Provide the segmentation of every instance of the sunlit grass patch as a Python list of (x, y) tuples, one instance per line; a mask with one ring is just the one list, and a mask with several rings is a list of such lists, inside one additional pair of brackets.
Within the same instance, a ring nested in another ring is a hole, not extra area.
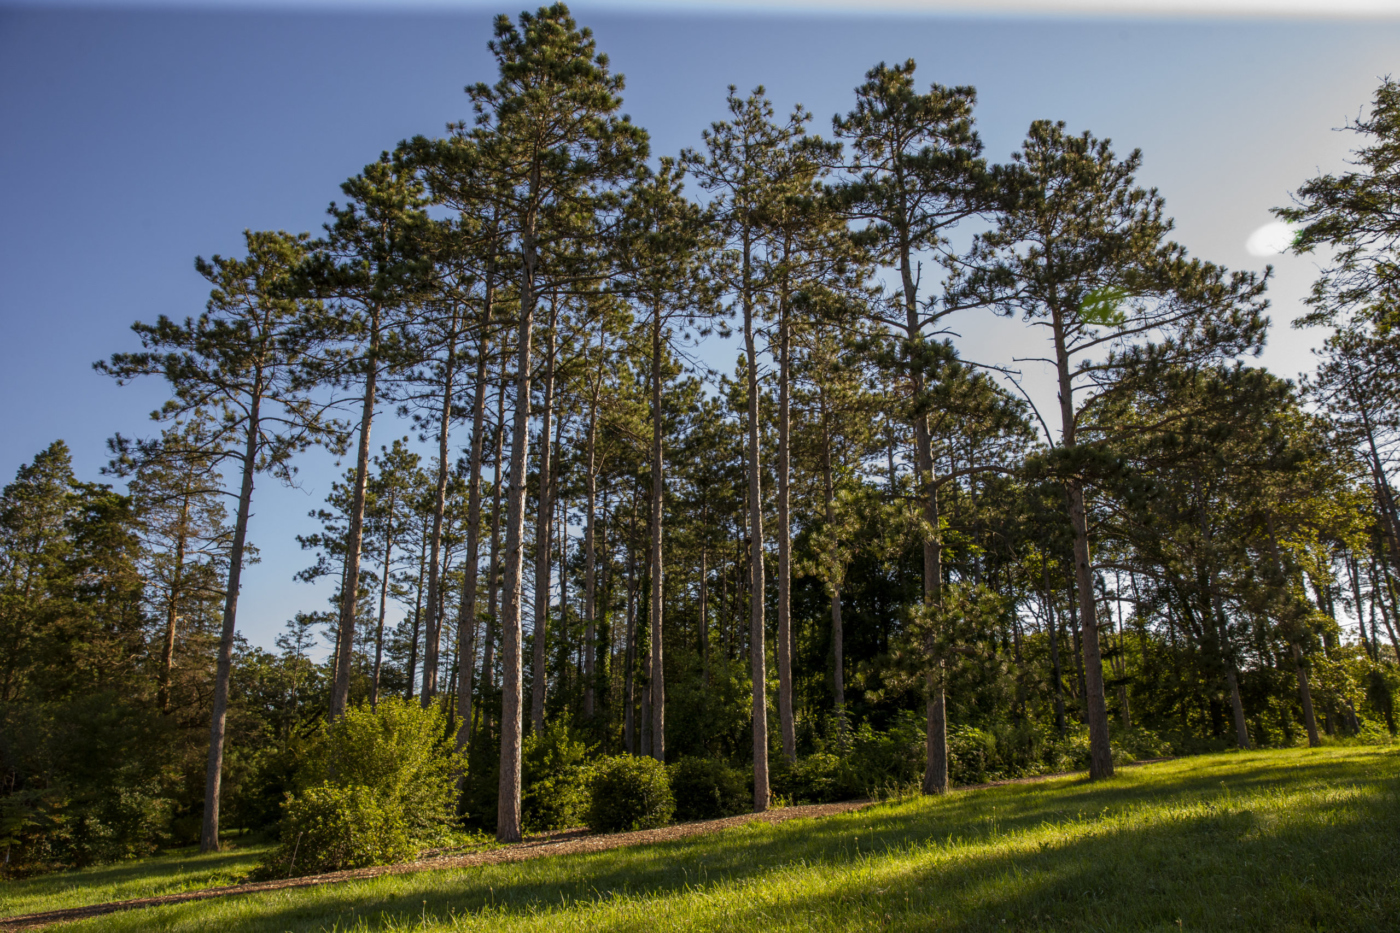
[(97, 919), (73, 929), (315, 931), (665, 931), (1030, 930), (1385, 930), (1400, 910), (1400, 756), (1391, 750), (1335, 748), (1206, 756), (1126, 770), (1112, 781), (1095, 785), (1076, 777), (889, 803), (846, 815), (774, 825), (758, 824), (658, 845), (462, 870), (431, 872), (181, 905)]

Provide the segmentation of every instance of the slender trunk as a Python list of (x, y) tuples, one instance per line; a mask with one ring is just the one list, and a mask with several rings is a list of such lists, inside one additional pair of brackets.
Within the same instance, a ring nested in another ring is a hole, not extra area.
[(424, 588), (423, 587), (428, 550), (428, 539), (424, 535), (420, 550), (420, 564), (415, 587), (415, 607), (413, 617), (410, 650), (407, 667), (407, 679), (406, 700), (412, 700), (414, 693), (415, 675), (417, 670), (418, 648), (421, 625)]
[(503, 842), (518, 842), (521, 838), (521, 767), (522, 703), (521, 612), (523, 565), (523, 543), (531, 388), (530, 384), (531, 356), (535, 303), (534, 276), (537, 259), (532, 216), (523, 226), (521, 238), (522, 271), (514, 419), (510, 465), (510, 483), (504, 575), (505, 596), (501, 622), (503, 667), (501, 743), (497, 839)]
[(634, 496), (627, 548), (627, 591), (624, 695), (625, 699), (624, 720), (624, 747), (629, 754), (637, 754), (635, 726), (635, 670), (637, 661), (636, 654), (636, 563), (635, 552), (636, 500)]
[(478, 585), (482, 466), (484, 447), (487, 339), (484, 329), (491, 319), (492, 281), (488, 274), (486, 286), (486, 300), (482, 336), (479, 343), (472, 411), (472, 437), (469, 458), (469, 480), (463, 587), (458, 617), (458, 652), (457, 705), (458, 725), (456, 748), (460, 754), (466, 751), (471, 737), (473, 688), (478, 622), (476, 609)]
[(743, 311), (745, 347), (747, 358), (748, 475), (747, 479), (750, 532), (750, 651), (752, 686), (753, 754), (754, 782), (754, 812), (764, 812), (769, 806), (768, 746), (764, 601), (765, 583), (759, 420), (759, 394), (754, 326), (754, 303), (750, 244), (746, 238), (743, 247)]
[(836, 537), (836, 519), (834, 505), (834, 481), (831, 450), (831, 439), (824, 397), (822, 403), (821, 420), (823, 435), (822, 458), (824, 509), (828, 532), (832, 537), (829, 554), (830, 568), (829, 572), (831, 632), (833, 659), (833, 692), (835, 709), (838, 717), (838, 726), (844, 730), (845, 724), (844, 655), (841, 589), (842, 571), (839, 547)]
[(778, 556), (777, 579), (779, 715), (783, 753), (788, 762), (796, 761), (796, 747), (792, 663), (791, 584), (790, 450), (790, 341), (786, 294), (780, 298), (779, 318), (778, 443), (775, 468), (777, 481), (777, 540)]
[(648, 678), (651, 713), (651, 755), (659, 761), (665, 761), (665, 694), (663, 640), (663, 508), (664, 486), (662, 383), (662, 344), (660, 307), (654, 307), (652, 324), (652, 424), (651, 455), (652, 484), (650, 507), (650, 595), (649, 618), (651, 632), (649, 674)]
[(1363, 602), (1360, 583), (1358, 562), (1354, 554), (1348, 553), (1345, 560), (1352, 587), (1355, 610), (1360, 636), (1367, 655), (1374, 661), (1379, 662), (1379, 645), (1374, 618), (1374, 610), (1372, 614), (1371, 633), (1369, 639), (1362, 606)]
[[(1084, 620), (1082, 643), (1084, 671), (1085, 711), (1090, 733), (1090, 778), (1096, 780), (1111, 777), (1114, 772), (1104, 689), (1102, 662), (1094, 604), (1092, 569), (1083, 484), (1076, 476), (1066, 482), (1070, 522), (1074, 538), (1074, 568), (1079, 611)], [(1053, 336), (1058, 379), (1062, 425), (1062, 444), (1068, 451), (1076, 448), (1076, 427), (1068, 352), (1065, 341), (1063, 317), (1057, 308), (1052, 315)]]
[(496, 431), (494, 440), (495, 450), (491, 536), (489, 563), (487, 627), (483, 656), (482, 677), (483, 698), (494, 689), (494, 674), (496, 631), (499, 624), (498, 609), (501, 578), (500, 553), (500, 529), (502, 517), (502, 499), (505, 486), (503, 474), (505, 435), (505, 405), (506, 379), (503, 362), (498, 398)]
[(551, 548), (552, 506), (551, 457), (553, 446), (551, 440), (555, 383), (555, 361), (557, 308), (551, 310), (550, 327), (546, 336), (544, 391), (538, 473), (539, 489), (536, 520), (534, 619), (531, 724), (534, 732), (540, 733), (543, 728), (547, 681), (547, 663), (546, 646), (549, 605), (551, 596)]
[(1238, 681), (1238, 668), (1234, 648), (1229, 638), (1227, 620), (1219, 593), (1212, 580), (1212, 596), (1214, 613), (1221, 645), (1227, 685), (1230, 695), (1231, 705), (1236, 734), (1237, 747), (1246, 751), (1251, 744)]
[(380, 309), (374, 305), (371, 310), (369, 351), (366, 357), (368, 364), (363, 395), (354, 484), (346, 540), (346, 568), (340, 608), (337, 665), (328, 718), (335, 720), (344, 714), (348, 700), (351, 662), (359, 581), (365, 504), (369, 462), (371, 426), (375, 410), (380, 340)]
[(420, 701), (426, 709), (438, 692), (437, 680), (443, 615), (441, 611), (443, 575), (441, 549), (447, 485), (450, 470), (449, 455), (449, 440), (456, 361), (460, 309), (454, 305), (451, 316), (446, 358), (444, 362), (442, 391), (438, 430), (438, 471), (434, 499), (428, 570), (428, 612), (425, 636), (423, 674)]
[(162, 714), (168, 713), (173, 666), (173, 658), (179, 618), (179, 606), (182, 599), (190, 497), (188, 492), (182, 497), (181, 512), (175, 545), (175, 560), (167, 599), (166, 626), (158, 685), (158, 707)]
[(1063, 675), (1059, 648), (1058, 621), (1053, 602), (1053, 594), (1049, 582), (1049, 559), (1043, 559), (1042, 564), (1043, 572), (1044, 598), (1049, 629), (1050, 648), (1054, 682), (1054, 700), (1057, 732), (1062, 737), (1066, 735), (1065, 703), (1063, 693)]
[(707, 690), (710, 684), (710, 659), (708, 607), (708, 578), (707, 547), (702, 541), (700, 563), (698, 620), (699, 626), (699, 646), (702, 664), (702, 684)]
[(385, 528), (385, 547), (382, 562), (380, 597), (377, 618), (375, 658), (372, 677), (370, 699), (372, 708), (377, 707), (382, 667), (384, 629), (387, 611), (387, 593), (389, 588), (393, 545), (394, 541), (394, 526), (396, 501), (392, 493), (389, 499)]
[(1381, 588), (1384, 583), (1384, 590), (1379, 601), (1382, 615), (1382, 620), (1385, 626), (1398, 662), (1400, 662), (1400, 640), (1397, 640), (1396, 630), (1393, 624), (1397, 602), (1388, 574), (1383, 567), (1377, 567), (1373, 561), (1372, 570), (1376, 581), (1373, 585), (1373, 591)]
[[(595, 715), (596, 607), (596, 576), (595, 521), (597, 489), (596, 441), (598, 408), (601, 383), (601, 372), (595, 374), (595, 384), (590, 406), (586, 443), (586, 473), (585, 478), (586, 508), (584, 537), (585, 557), (584, 606), (585, 617), (584, 652), (584, 685), (583, 714), (585, 719), (591, 721)], [(600, 327), (600, 353), (599, 366), (602, 366), (601, 352), (603, 341)]]
[[(1290, 646), (1303, 714), (1310, 747), (1317, 747), (1321, 745), (1311, 693), (1309, 678), (1298, 637), (1289, 637)], [(1287, 577), (1278, 545), (1272, 513), (1266, 513), (1269, 546), (1280, 589), (1287, 589)]]
[(219, 808), (226, 719), (230, 687), (231, 662), (242, 568), (259, 445), (261, 392), (254, 393), (248, 418), (245, 449), (242, 460), (243, 473), (229, 562), (229, 570), (217, 662), (206, 776), (206, 787), (200, 846), (202, 854), (219, 850)]

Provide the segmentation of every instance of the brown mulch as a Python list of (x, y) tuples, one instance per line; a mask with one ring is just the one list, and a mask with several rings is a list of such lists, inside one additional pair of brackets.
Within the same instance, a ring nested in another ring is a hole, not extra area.
[[(863, 800), (828, 804), (795, 806), (726, 818), (673, 825), (657, 829), (611, 834), (591, 834), (586, 830), (574, 830), (542, 835), (519, 843), (467, 853), (449, 852), (412, 862), (277, 880), (245, 883), (167, 895), (135, 899), (18, 916), (0, 918), (0, 931), (39, 929), (53, 924), (75, 921), (121, 911), (237, 895), (314, 886), (400, 874), (482, 866), (657, 843), (711, 833), (757, 821), (776, 824), (790, 820), (821, 817), (858, 810), (872, 805), (875, 801)], [(980, 790), (1003, 785), (1032, 783), (1070, 776), (1074, 773), (1058, 773), (1011, 779), (958, 787), (956, 791)], [(1133, 762), (1138, 766), (1174, 759), (1162, 758)]]

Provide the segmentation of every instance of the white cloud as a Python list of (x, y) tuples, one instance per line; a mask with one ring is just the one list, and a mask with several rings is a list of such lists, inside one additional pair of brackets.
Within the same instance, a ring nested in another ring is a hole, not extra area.
[(1296, 232), (1293, 226), (1284, 222), (1273, 222), (1256, 229), (1247, 240), (1245, 246), (1250, 255), (1258, 257), (1266, 257), (1285, 253), (1293, 241)]

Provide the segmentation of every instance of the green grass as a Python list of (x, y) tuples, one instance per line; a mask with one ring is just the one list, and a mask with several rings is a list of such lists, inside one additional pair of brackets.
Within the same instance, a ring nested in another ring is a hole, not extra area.
[(245, 844), (225, 842), (226, 851), (201, 856), (196, 846), (173, 850), (154, 857), (17, 880), (0, 881), (0, 917), (83, 906), (107, 902), (178, 893), (235, 883), (247, 876), (262, 854), (271, 849), (270, 843)]
[(1376, 931), (1400, 928), (1400, 756), (1391, 748), (1325, 748), (1206, 756), (1122, 771), (1113, 781), (1096, 784), (1074, 778), (892, 803), (844, 816), (772, 826), (761, 824), (662, 845), (480, 868), (428, 873), (182, 905), (99, 918), (73, 930), (438, 930), (728, 931), (885, 930), (1119, 930)]

